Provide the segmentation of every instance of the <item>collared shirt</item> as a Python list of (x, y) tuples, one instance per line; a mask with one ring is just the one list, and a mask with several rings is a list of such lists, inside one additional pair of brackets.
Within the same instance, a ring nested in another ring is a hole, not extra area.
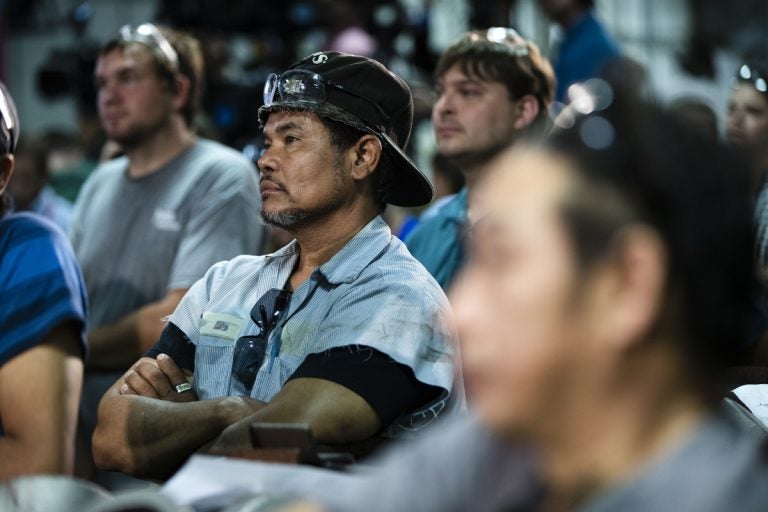
[[(447, 298), (434, 280), (391, 233), (384, 220), (377, 216), (327, 262), (316, 270), (293, 293), (286, 313), (269, 337), (265, 358), (250, 392), (231, 375), (234, 347), (239, 337), (259, 334), (260, 329), (249, 315), (253, 306), (269, 289), (284, 287), (297, 263), (299, 248), (295, 241), (273, 254), (265, 256), (241, 256), (215, 265), (188, 292), (170, 319), (195, 345), (195, 389), (201, 399), (238, 395), (269, 402), (309, 354), (322, 352), (331, 348), (358, 345), (370, 346), (411, 368), (419, 381), (451, 391), (454, 385), (454, 350), (455, 336), (447, 320), (449, 309)], [(457, 402), (464, 395), (459, 391)]]
[(464, 263), (463, 233), (467, 222), (467, 200), (468, 192), (465, 186), (458, 194), (431, 217), (422, 221), (411, 233), (406, 240), (406, 245), (413, 256), (421, 262), (443, 288), (447, 289)]

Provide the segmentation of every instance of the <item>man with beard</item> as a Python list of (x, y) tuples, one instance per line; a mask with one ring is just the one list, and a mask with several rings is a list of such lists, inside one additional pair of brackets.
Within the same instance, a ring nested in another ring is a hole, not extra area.
[(466, 176), (466, 186), (456, 197), (441, 208), (438, 213), (419, 225), (406, 240), (409, 250), (430, 272), (444, 289), (448, 288), (464, 262), (463, 233), (472, 217), (473, 191), (486, 174), (487, 169), (495, 156), (524, 136), (542, 133), (547, 128), (548, 110), (554, 94), (553, 71), (548, 61), (540, 55), (538, 48), (511, 29), (497, 27), (486, 30), (467, 33), (445, 51), (435, 70), (437, 99), (432, 112), (432, 120), (440, 153), (456, 162)]
[(203, 63), (199, 43), (188, 35), (147, 24), (124, 28), (102, 48), (95, 70), (99, 114), (107, 136), (119, 144), (126, 156), (105, 163), (87, 180), (76, 203), (70, 238), (82, 267), (90, 301), (89, 357), (82, 408), (82, 422), (87, 438), (94, 427), (98, 401), (111, 384), (158, 339), (164, 326), (162, 319), (172, 313), (186, 291), (213, 263), (239, 255), (260, 252), (264, 232), (258, 216), (259, 203), (257, 174), (251, 162), (233, 150), (194, 135), (193, 121), (201, 96)]
[(168, 475), (193, 452), (203, 447), (216, 454), (250, 446), (248, 428), (253, 421), (308, 424), (318, 443), (345, 444), (422, 427), (461, 398), (460, 385), (454, 392), (453, 335), (446, 321), (448, 302), (440, 287), (391, 232), (380, 215), (387, 203), (403, 206), (420, 206), (433, 198), (430, 183), (403, 152), (411, 131), (413, 104), (409, 86), (379, 63), (363, 57), (331, 52), (312, 54), (280, 75), (271, 75), (265, 85), (264, 104), (259, 113), (264, 126), (265, 151), (259, 160), (263, 220), (287, 230), (296, 240), (268, 256), (244, 256), (216, 264), (186, 293), (156, 345), (113, 385), (101, 401), (93, 446), (98, 466), (146, 477)]

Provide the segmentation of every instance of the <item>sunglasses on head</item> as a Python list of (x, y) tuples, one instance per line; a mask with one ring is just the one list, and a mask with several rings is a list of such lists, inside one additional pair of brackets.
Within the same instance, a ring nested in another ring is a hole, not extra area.
[(233, 378), (242, 384), (249, 390), (253, 387), (258, 372), (265, 358), (269, 337), (285, 312), (290, 301), (290, 294), (287, 290), (274, 288), (267, 291), (256, 303), (251, 311), (250, 316), (259, 329), (256, 334), (243, 336), (238, 339), (235, 345), (231, 374)]

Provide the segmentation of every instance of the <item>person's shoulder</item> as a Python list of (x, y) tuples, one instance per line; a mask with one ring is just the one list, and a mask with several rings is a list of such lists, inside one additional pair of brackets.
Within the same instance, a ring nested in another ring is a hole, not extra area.
[(219, 190), (226, 194), (230, 194), (236, 191), (242, 191), (246, 188), (257, 186), (257, 176), (256, 169), (252, 162), (241, 153), (220, 143), (205, 139), (201, 139), (196, 142), (194, 150), (188, 155), (184, 163), (186, 178), (193, 188), (209, 190)]
[(269, 263), (269, 256), (259, 255), (239, 255), (229, 260), (224, 260), (214, 264), (209, 270), (209, 273), (213, 273), (218, 281), (226, 281), (234, 286), (248, 276), (260, 271)]
[(89, 175), (86, 181), (92, 181), (108, 179), (117, 176), (121, 176), (128, 166), (128, 158), (125, 156), (120, 156), (115, 158), (99, 163)]
[(81, 195), (86, 195), (95, 189), (109, 184), (118, 182), (122, 177), (128, 165), (128, 160), (126, 156), (121, 156), (99, 163), (88, 176), (85, 181), (78, 196), (79, 200)]
[(254, 165), (243, 153), (233, 148), (213, 140), (205, 139), (199, 139), (196, 143), (195, 152), (196, 156), (208, 162), (217, 163), (220, 165), (235, 166), (242, 168), (253, 169)]
[(72, 278), (66, 281), (71, 284), (81, 280), (79, 267), (68, 238), (59, 227), (49, 220), (37, 214), (23, 212), (10, 215), (0, 222), (0, 251), (4, 256), (9, 256), (7, 265), (3, 265), (2, 271), (6, 276), (16, 275), (18, 279), (29, 280), (34, 276), (38, 276), (53, 272), (63, 272)]
[(410, 252), (402, 241), (393, 236), (384, 250), (361, 274), (364, 281), (371, 281), (370, 285), (379, 287), (404, 298), (409, 296), (414, 300), (424, 304), (437, 304), (441, 307), (447, 306), (447, 300), (442, 289), (425, 267)]
[(415, 240), (434, 237), (439, 232), (439, 228), (443, 226), (450, 221), (459, 221), (465, 216), (466, 206), (466, 194), (462, 191), (446, 200), (436, 203), (427, 210), (409, 236), (405, 240), (408, 247)]
[(585, 41), (590, 43), (589, 48), (593, 51), (600, 51), (608, 55), (618, 55), (620, 52), (618, 43), (605, 26), (605, 24), (591, 11), (585, 15), (584, 25), (586, 30), (591, 36)]
[(26, 239), (45, 237), (54, 241), (59, 242), (66, 239), (66, 237), (59, 227), (55, 225), (52, 221), (38, 214), (24, 212), (20, 212), (9, 215), (0, 222), (1, 230), (3, 236), (15, 241), (20, 241)]

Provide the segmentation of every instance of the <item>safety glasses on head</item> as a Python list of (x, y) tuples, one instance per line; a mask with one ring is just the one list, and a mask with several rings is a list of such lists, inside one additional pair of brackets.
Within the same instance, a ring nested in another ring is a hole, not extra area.
[(740, 67), (736, 78), (738, 81), (750, 83), (758, 92), (764, 93), (768, 93), (768, 83), (762, 73), (754, 68), (746, 64), (745, 64)]
[(15, 148), (18, 137), (18, 128), (12, 100), (7, 95), (8, 93), (5, 87), (0, 86), (0, 116), (4, 127), (8, 134), (8, 153), (14, 153)]
[(524, 38), (514, 29), (506, 27), (491, 27), (484, 32), (474, 33), (470, 36), (472, 40), (479, 41), (483, 39), (498, 45), (508, 52), (515, 56), (521, 57), (529, 55), (529, 48)]
[(162, 56), (169, 62), (175, 71), (179, 70), (178, 54), (168, 40), (156, 26), (150, 23), (144, 23), (137, 26), (125, 25), (120, 29), (119, 34), (121, 40), (128, 42), (137, 42), (145, 45), (153, 50), (159, 51)]
[(391, 122), (390, 118), (377, 103), (346, 88), (341, 85), (326, 79), (320, 75), (311, 71), (302, 69), (293, 69), (279, 75), (275, 73), (270, 74), (265, 83), (263, 95), (264, 106), (269, 108), (276, 100), (276, 94), (283, 101), (295, 101), (319, 104), (327, 101), (327, 87), (331, 87), (337, 90), (362, 100), (373, 106), (385, 121), (387, 129)]

